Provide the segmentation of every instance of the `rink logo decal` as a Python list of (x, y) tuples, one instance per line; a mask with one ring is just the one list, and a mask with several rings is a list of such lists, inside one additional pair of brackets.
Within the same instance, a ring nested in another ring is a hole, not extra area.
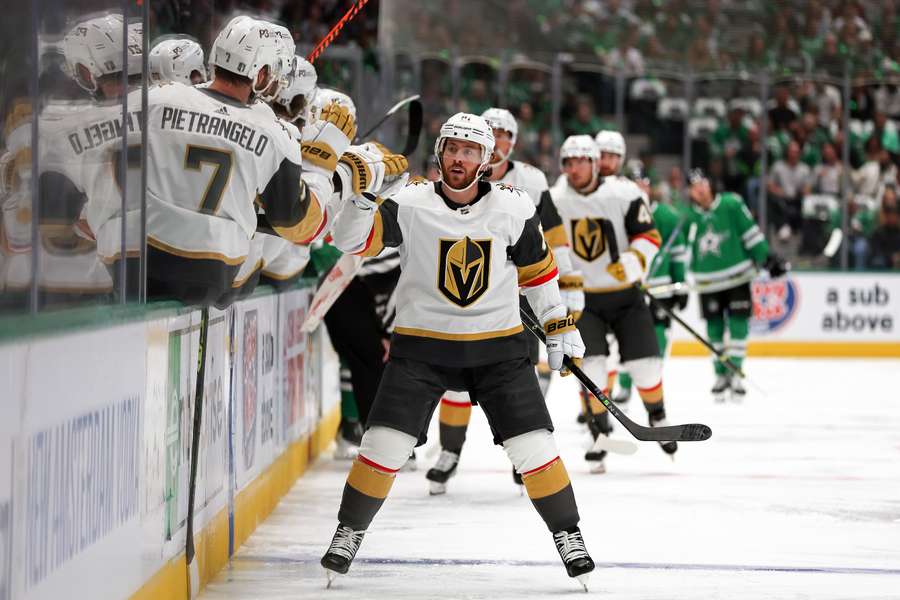
[(606, 241), (603, 232), (601, 223), (602, 219), (586, 217), (581, 219), (575, 219), (571, 220), (572, 241), (574, 253), (584, 260), (591, 262), (603, 255), (606, 250)]
[(468, 237), (462, 239), (441, 239), (439, 243), (438, 290), (451, 302), (461, 307), (470, 306), (483, 296), (489, 286), (492, 239), (473, 240)]
[(257, 406), (258, 376), (259, 372), (258, 363), (258, 314), (256, 310), (244, 313), (242, 369), (242, 437), (244, 464), (245, 469), (250, 469), (254, 462), (256, 443)]
[(798, 307), (799, 294), (796, 286), (788, 277), (779, 280), (765, 281), (753, 281), (752, 288), (753, 307), (751, 327), (754, 333), (767, 333), (779, 330), (795, 315)]
[(72, 559), (138, 516), (140, 503), (141, 443), (143, 405), (140, 396), (136, 395), (68, 420), (52, 428), (35, 433), (24, 441), (25, 463), (24, 467), (25, 495), (23, 504), (24, 520), (24, 548), (21, 556), (26, 591), (34, 588)]

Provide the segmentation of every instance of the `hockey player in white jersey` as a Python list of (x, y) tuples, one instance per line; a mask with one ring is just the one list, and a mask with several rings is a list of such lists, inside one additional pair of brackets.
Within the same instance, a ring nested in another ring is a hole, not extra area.
[[(607, 150), (601, 153), (595, 141), (589, 135), (570, 136), (560, 149), (560, 162), (566, 178), (551, 190), (554, 203), (569, 231), (572, 246), (574, 266), (583, 274), (585, 282), (585, 310), (577, 323), (587, 345), (584, 370), (591, 379), (598, 382), (607, 382), (608, 332), (616, 336), (623, 365), (631, 373), (648, 413), (650, 426), (666, 425), (661, 372), (662, 364), (649, 308), (635, 284), (642, 281), (660, 246), (661, 240), (642, 192), (634, 182), (615, 175), (600, 177), (600, 162), (605, 162), (617, 171), (616, 161), (621, 157)], [(602, 440), (610, 431), (608, 414), (603, 406), (591, 396), (590, 407), (593, 417), (589, 423), (596, 442), (586, 458), (596, 463), (594, 471), (604, 472)], [(671, 442), (662, 445), (664, 451), (670, 455), (677, 450), (677, 443)]]
[(238, 269), (250, 253), (250, 239), (258, 226), (254, 198), (263, 208), (274, 231), (292, 242), (307, 243), (323, 231), (324, 204), (333, 192), (332, 177), (339, 159), (355, 134), (355, 122), (346, 110), (332, 104), (324, 111), (322, 120), (305, 128), (302, 143), (303, 168), (301, 177), (301, 147), (271, 109), (261, 104), (250, 106), (254, 99), (273, 100), (285, 78), (279, 30), (264, 22), (245, 17), (233, 19), (218, 36), (209, 59), (215, 75), (207, 88), (193, 88), (173, 83), (151, 90), (149, 115), (148, 206), (148, 288), (154, 295), (171, 296), (193, 303), (227, 303)]
[(301, 129), (310, 119), (310, 113), (316, 94), (317, 73), (314, 66), (301, 56), (297, 55), (294, 60), (293, 75), (288, 85), (280, 91), (271, 106), (279, 117)]
[(148, 59), (150, 80), (154, 83), (179, 82), (189, 86), (204, 83), (208, 80), (204, 53), (202, 47), (194, 40), (183, 37), (175, 37), (158, 40), (151, 49)]
[(434, 148), (441, 171), (441, 182), (413, 182), (384, 202), (371, 195), (356, 197), (338, 217), (333, 233), (338, 248), (373, 257), (385, 247), (399, 247), (402, 270), (396, 293), (396, 314), (389, 358), (358, 454), (344, 488), (336, 533), (321, 562), (330, 574), (346, 573), (373, 518), (385, 500), (396, 474), (416, 445), (423, 443), (432, 413), (445, 390), (467, 391), (486, 413), (497, 443), (502, 445), (523, 479), (527, 492), (551, 533), (570, 577), (583, 577), (594, 568), (577, 525), (579, 518), (572, 487), (552, 436), (553, 427), (529, 356), (519, 312), (519, 289), (523, 289), (534, 312), (545, 326), (549, 365), (562, 370), (564, 354), (577, 358), (583, 352), (580, 336), (559, 294), (556, 263), (541, 234), (533, 202), (523, 202), (524, 192), (512, 187), (478, 180), (489, 163), (494, 144), (492, 131), (482, 117), (459, 112), (443, 125)]
[[(539, 216), (545, 240), (552, 250), (558, 266), (560, 294), (570, 313), (578, 316), (584, 308), (583, 282), (581, 275), (573, 269), (568, 241), (563, 225), (550, 197), (546, 176), (530, 164), (510, 159), (515, 147), (518, 130), (516, 119), (508, 110), (494, 107), (487, 110), (481, 115), (492, 129), (495, 141), (487, 179), (523, 190), (534, 204)], [(456, 473), (472, 410), (472, 405), (467, 393), (448, 391), (441, 400), (439, 411), (439, 422), (441, 453), (434, 467), (426, 473), (432, 495), (445, 493), (448, 480)], [(532, 336), (529, 340), (531, 359), (534, 364), (538, 363), (538, 340)], [(521, 485), (521, 477), (513, 470), (513, 479)], [(524, 300), (521, 305), (529, 310)]]

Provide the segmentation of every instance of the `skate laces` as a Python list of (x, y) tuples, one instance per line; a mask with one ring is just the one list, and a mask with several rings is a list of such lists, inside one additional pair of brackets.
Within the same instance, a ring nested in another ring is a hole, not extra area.
[(361, 543), (365, 530), (359, 531), (355, 531), (349, 527), (345, 526), (339, 526), (329, 548), (329, 552), (343, 557), (349, 560), (352, 560)]
[(570, 533), (564, 530), (553, 534), (555, 543), (562, 559), (566, 563), (579, 558), (589, 558), (580, 530)]
[(442, 450), (438, 460), (434, 468), (440, 471), (448, 471), (456, 465), (460, 455), (446, 450)]

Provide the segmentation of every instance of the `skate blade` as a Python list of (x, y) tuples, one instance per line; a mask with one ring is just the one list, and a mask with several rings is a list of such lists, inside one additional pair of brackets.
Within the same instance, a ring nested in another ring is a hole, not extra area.
[(599, 452), (604, 450), (610, 453), (626, 455), (631, 455), (637, 452), (638, 446), (629, 440), (618, 439), (610, 438), (601, 434), (594, 442), (591, 449), (592, 452)]
[(446, 483), (430, 482), (429, 493), (431, 496), (442, 495), (446, 493), (447, 487)]
[(588, 588), (589, 576), (589, 572), (581, 575), (576, 576), (576, 578), (582, 586), (586, 594), (589, 590)]
[(325, 569), (327, 581), (325, 589), (330, 589), (333, 583), (340, 574), (327, 568)]

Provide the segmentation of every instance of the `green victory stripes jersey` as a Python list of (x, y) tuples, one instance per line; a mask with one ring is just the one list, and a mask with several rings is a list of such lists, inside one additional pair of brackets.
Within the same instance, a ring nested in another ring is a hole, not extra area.
[[(689, 244), (692, 252), (691, 269), (698, 284), (715, 288), (716, 284), (745, 275), (747, 281), (752, 279), (755, 265), (763, 264), (768, 254), (768, 245), (762, 232), (739, 195), (727, 192), (716, 196), (709, 210), (705, 210), (694, 204), (687, 215), (690, 221)], [(733, 283), (719, 289), (732, 287)]]
[[(652, 210), (653, 214), (653, 220), (656, 225), (663, 243), (664, 250), (674, 232), (679, 229), (666, 253), (661, 249), (654, 259), (648, 272), (648, 286), (652, 287), (685, 281), (687, 257), (686, 234), (688, 227), (687, 221), (678, 228), (683, 219), (680, 213), (670, 205), (656, 203)], [(671, 292), (657, 296), (661, 298), (671, 297)]]

